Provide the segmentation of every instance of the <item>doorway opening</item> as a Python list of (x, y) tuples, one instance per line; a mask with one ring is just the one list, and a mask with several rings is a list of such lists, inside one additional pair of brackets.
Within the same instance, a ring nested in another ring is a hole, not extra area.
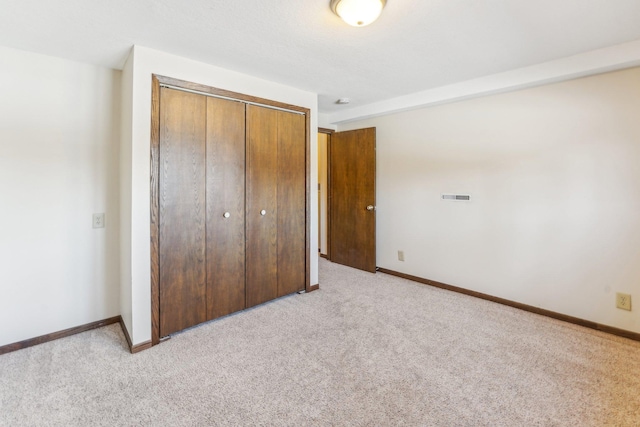
[(329, 210), (328, 206), (329, 198), (328, 194), (329, 188), (329, 167), (328, 162), (329, 146), (332, 135), (334, 131), (329, 129), (318, 129), (318, 219), (319, 217), (318, 225), (319, 231), (318, 246), (318, 253), (322, 258), (330, 259), (329, 254), (330, 249), (329, 240)]
[(323, 129), (318, 129), (318, 180), (319, 254), (330, 261), (371, 272), (376, 272), (376, 185), (376, 128), (368, 128), (339, 132)]

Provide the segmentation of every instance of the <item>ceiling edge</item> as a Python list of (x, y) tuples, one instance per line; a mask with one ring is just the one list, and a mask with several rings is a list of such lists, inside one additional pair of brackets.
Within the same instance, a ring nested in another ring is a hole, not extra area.
[(398, 97), (327, 115), (324, 121), (327, 125), (333, 125), (442, 104), (457, 101), (527, 88), (631, 67), (640, 66), (640, 39), (630, 42), (591, 51), (556, 60), (470, 80)]

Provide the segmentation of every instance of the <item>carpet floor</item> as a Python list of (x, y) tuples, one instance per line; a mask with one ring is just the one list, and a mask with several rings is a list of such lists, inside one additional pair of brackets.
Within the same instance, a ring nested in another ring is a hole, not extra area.
[(640, 343), (384, 274), (370, 274), (320, 260), (320, 290), (306, 295), (292, 295), (176, 334), (167, 342), (132, 356), (118, 324), (0, 356), (0, 426), (426, 426), (640, 426)]

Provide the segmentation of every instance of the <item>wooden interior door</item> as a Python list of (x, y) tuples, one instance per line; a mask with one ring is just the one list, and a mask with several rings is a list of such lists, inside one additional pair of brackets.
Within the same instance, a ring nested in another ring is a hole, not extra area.
[(375, 147), (375, 128), (333, 133), (331, 140), (329, 156), (330, 238), (330, 261), (371, 272), (376, 271), (376, 248), (375, 229), (376, 225), (375, 196), (376, 156)]
[(205, 180), (206, 108), (206, 96), (165, 88), (161, 88), (159, 163), (159, 291), (160, 337), (182, 330), (206, 320), (205, 209)]
[(246, 215), (246, 307), (251, 307), (276, 298), (278, 294), (277, 283), (277, 255), (278, 197), (277, 193), (278, 173), (278, 110), (247, 104), (246, 130), (247, 134)]
[(278, 232), (278, 263), (277, 296), (284, 296), (305, 289), (306, 259), (306, 201), (305, 197), (306, 189), (306, 124), (304, 115), (288, 112), (278, 111), (278, 177), (277, 182), (278, 222), (277, 226)]
[(207, 102), (206, 167), (207, 199), (206, 206), (207, 226), (206, 233), (207, 251), (206, 255), (207, 275), (207, 318), (212, 319), (245, 309), (245, 104), (237, 101), (208, 97)]

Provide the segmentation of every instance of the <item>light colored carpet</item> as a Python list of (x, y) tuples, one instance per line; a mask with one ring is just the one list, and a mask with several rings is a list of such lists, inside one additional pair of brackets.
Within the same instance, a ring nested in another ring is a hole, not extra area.
[(385, 275), (365, 273), (321, 260), (321, 290), (307, 295), (294, 295), (185, 331), (159, 346), (135, 355), (128, 354), (120, 327), (113, 325), (35, 347), (0, 356), (0, 426), (132, 426), (136, 425), (169, 426), (552, 426), (640, 426), (640, 343), (605, 334), (480, 300)]

